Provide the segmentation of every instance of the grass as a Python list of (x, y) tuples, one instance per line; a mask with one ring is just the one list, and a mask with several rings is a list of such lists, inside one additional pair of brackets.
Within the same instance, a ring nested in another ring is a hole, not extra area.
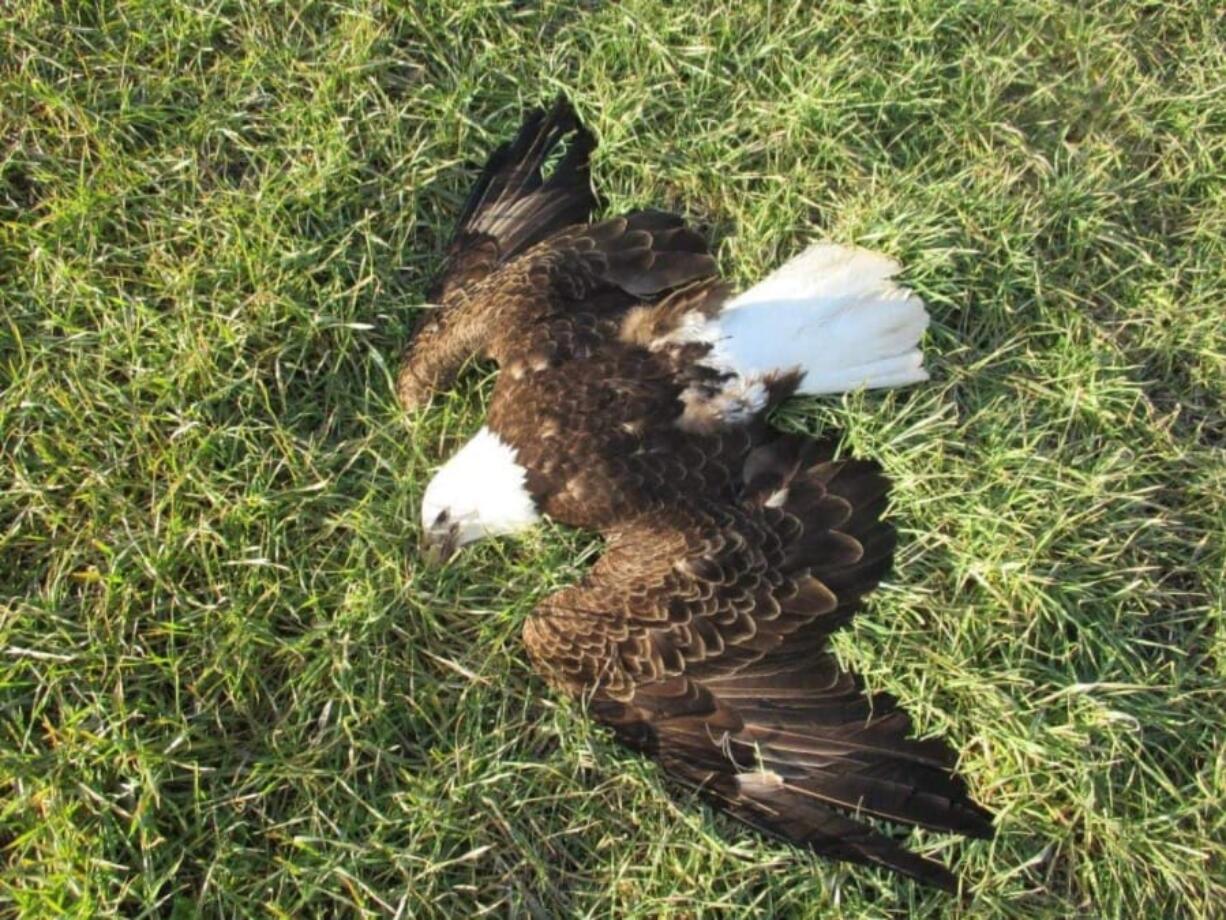
[[(906, 2), (514, 3), (11, 2), (0, 14), (0, 916), (920, 917), (1211, 917), (1226, 898), (1222, 693), (1226, 392), (1226, 42), (1213, 3)], [(838, 645), (844, 657), (957, 745), (977, 796), (1000, 815), (997, 840), (969, 845), (935, 834), (916, 839), (927, 852), (958, 860), (974, 900), (963, 903), (873, 871), (835, 866), (737, 832), (693, 803), (672, 804), (652, 766), (620, 750), (533, 677), (517, 641), (521, 622), (542, 595), (576, 578), (597, 548), (561, 528), (481, 548), (439, 573), (418, 566), (416, 506), (431, 469), (479, 423), (490, 380), (477, 372), (420, 418), (398, 412), (389, 377), (476, 161), (515, 127), (523, 107), (567, 90), (602, 140), (594, 169), (610, 207), (677, 207), (714, 229), (725, 271), (746, 281), (817, 236), (864, 243), (898, 256), (934, 313), (931, 384), (903, 392), (792, 405), (788, 426), (844, 429), (854, 450), (881, 458), (897, 483), (895, 514), (904, 542), (894, 579)]]

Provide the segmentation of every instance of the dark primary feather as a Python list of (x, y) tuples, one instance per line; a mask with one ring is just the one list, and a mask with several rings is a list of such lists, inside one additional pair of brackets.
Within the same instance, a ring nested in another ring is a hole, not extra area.
[[(591, 185), (589, 161), (596, 139), (578, 120), (571, 104), (561, 95), (549, 110), (535, 109), (529, 112), (514, 140), (500, 145), (489, 157), (458, 218), (444, 268), (431, 290), (431, 301), (444, 302), (455, 292), (471, 286), (498, 266), (560, 229), (586, 221), (597, 204)], [(545, 162), (564, 141), (568, 148), (547, 179), (542, 175)]]

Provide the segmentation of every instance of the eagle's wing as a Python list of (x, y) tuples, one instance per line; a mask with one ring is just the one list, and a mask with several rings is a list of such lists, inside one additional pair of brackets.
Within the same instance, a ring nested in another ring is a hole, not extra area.
[[(396, 388), (403, 404), (412, 408), (450, 380), (468, 358), (481, 353), (516, 374), (527, 367), (541, 367), (566, 361), (565, 347), (580, 340), (563, 328), (571, 317), (589, 325), (574, 330), (589, 351), (617, 336), (620, 327), (606, 321), (660, 293), (714, 274), (715, 264), (703, 236), (685, 225), (682, 218), (666, 212), (645, 209), (589, 225), (569, 227), (550, 236), (466, 288), (440, 310), (425, 311), (403, 359)], [(595, 318), (602, 318), (607, 322), (593, 326)]]
[(746, 505), (649, 512), (608, 533), (608, 549), (581, 584), (547, 598), (524, 627), (526, 644), (537, 667), (556, 685), (589, 701), (590, 711), (627, 743), (656, 757), (672, 777), (711, 796), (722, 809), (757, 828), (831, 857), (882, 865), (943, 888), (954, 888), (954, 878), (943, 865), (914, 854), (850, 813), (981, 836), (990, 832), (990, 816), (970, 799), (964, 784), (953, 772), (954, 753), (942, 741), (910, 739), (910, 719), (888, 696), (865, 694), (857, 677), (840, 666), (828, 647), (827, 636), (847, 620), (890, 565), (895, 534), (880, 518), (889, 485), (874, 463), (831, 459), (830, 448), (786, 436), (750, 457)]
[[(571, 104), (560, 95), (550, 109), (537, 108), (528, 112), (515, 138), (499, 146), (490, 156), (461, 210), (444, 265), (428, 293), (432, 303), (454, 302), (458, 296), (504, 263), (549, 235), (571, 225), (585, 223), (597, 204), (591, 185), (589, 161), (596, 139), (578, 120)], [(545, 179), (545, 164), (564, 142), (567, 149)]]

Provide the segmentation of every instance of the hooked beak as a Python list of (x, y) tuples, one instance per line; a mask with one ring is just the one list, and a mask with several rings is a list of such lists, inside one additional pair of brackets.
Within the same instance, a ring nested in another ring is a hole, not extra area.
[(452, 524), (445, 528), (431, 528), (424, 534), (421, 551), (421, 557), (426, 564), (431, 567), (437, 567), (446, 563), (455, 556), (459, 548), (459, 529), (458, 524)]

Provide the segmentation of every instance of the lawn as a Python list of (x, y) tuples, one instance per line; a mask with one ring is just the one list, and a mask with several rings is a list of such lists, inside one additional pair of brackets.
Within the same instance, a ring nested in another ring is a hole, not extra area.
[[(293, 3), (229, 0), (57, 3), (12, 0), (0, 19), (0, 916), (1009, 917), (1211, 917), (1226, 903), (1223, 606), (1226, 541), (1226, 37), (1213, 3), (775, 2)], [(715, 234), (723, 271), (744, 283), (817, 237), (860, 243), (895, 255), (932, 310), (931, 383), (905, 391), (796, 402), (781, 412), (781, 426), (844, 430), (850, 449), (880, 458), (897, 484), (893, 515), (903, 539), (895, 574), (837, 645), (842, 656), (957, 746), (976, 797), (1000, 816), (992, 843), (919, 834), (917, 847), (961, 866), (965, 902), (871, 870), (837, 866), (740, 832), (692, 801), (673, 802), (653, 765), (621, 750), (531, 674), (517, 635), (537, 599), (576, 578), (600, 547), (560, 527), (484, 546), (437, 572), (418, 562), (416, 508), (430, 471), (480, 423), (490, 372), (479, 367), (419, 417), (398, 411), (390, 377), (477, 160), (514, 129), (524, 108), (565, 89), (602, 142), (593, 169), (610, 211), (639, 205), (678, 208)]]

